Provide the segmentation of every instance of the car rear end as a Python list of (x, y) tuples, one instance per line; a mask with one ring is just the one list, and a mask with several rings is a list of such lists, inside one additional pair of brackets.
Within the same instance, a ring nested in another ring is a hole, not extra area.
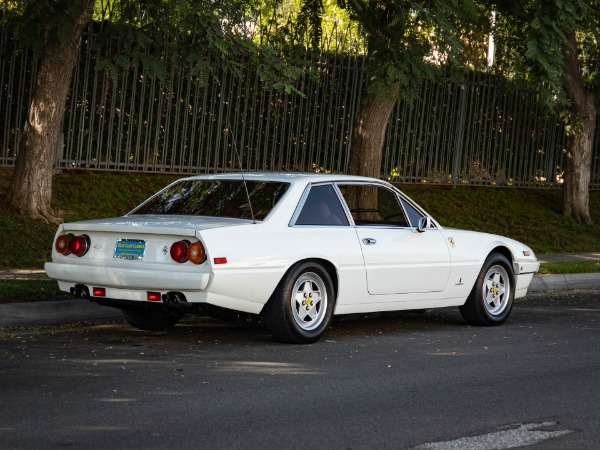
[(61, 290), (105, 304), (120, 307), (127, 306), (128, 302), (145, 302), (169, 304), (174, 306), (178, 303), (202, 303), (207, 295), (205, 291), (211, 280), (214, 261), (208, 262), (206, 249), (201, 237), (202, 230), (207, 228), (240, 225), (245, 221), (228, 220), (224, 219), (207, 223), (200, 221), (173, 221), (166, 218), (143, 218), (124, 218), (63, 224), (58, 228), (52, 253), (52, 261), (45, 266), (48, 276), (57, 280)]

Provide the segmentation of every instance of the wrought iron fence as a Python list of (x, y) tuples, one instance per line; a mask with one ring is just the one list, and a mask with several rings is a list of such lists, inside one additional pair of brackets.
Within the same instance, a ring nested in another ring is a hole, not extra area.
[[(562, 157), (566, 143), (563, 122), (556, 116), (545, 113), (535, 93), (508, 88), (490, 76), (474, 74), (464, 83), (445, 83), (424, 82), (421, 86), (418, 102), (412, 106), (399, 102), (388, 132), (383, 164), (384, 174), (398, 181), (440, 183), (517, 186), (541, 186), (554, 187), (562, 184)], [(593, 184), (596, 188), (600, 186), (599, 160), (600, 152), (596, 144)]]
[[(307, 53), (306, 70), (296, 86), (305, 96), (278, 91), (263, 83), (249, 67), (239, 76), (223, 71), (210, 77), (205, 83), (191, 76), (186, 68), (172, 64), (167, 69), (168, 77), (158, 78), (139, 65), (119, 67), (115, 78), (95, 69), (99, 54), (97, 48), (83, 44), (64, 118), (62, 138), (58, 145), (55, 167), (97, 170), (161, 172), (188, 174), (239, 170), (277, 170), (345, 172), (347, 165), (354, 119), (365, 92), (364, 58), (332, 50), (316, 55)], [(562, 183), (562, 157), (566, 142), (563, 124), (558, 117), (545, 113), (535, 93), (517, 90), (490, 76), (473, 74), (462, 83), (423, 81), (415, 103), (398, 102), (388, 127), (381, 176), (397, 182), (555, 187)], [(31, 53), (5, 54), (7, 33), (0, 32), (0, 165), (14, 165), (19, 136), (32, 90), (35, 59)], [(600, 140), (597, 136), (593, 158), (591, 188), (600, 188)]]

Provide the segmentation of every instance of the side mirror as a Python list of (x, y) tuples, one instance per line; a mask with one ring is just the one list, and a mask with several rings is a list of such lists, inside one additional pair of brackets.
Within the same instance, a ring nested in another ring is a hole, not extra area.
[(424, 232), (429, 228), (430, 228), (431, 221), (429, 217), (422, 217), (419, 221), (417, 227), (417, 231), (420, 233)]

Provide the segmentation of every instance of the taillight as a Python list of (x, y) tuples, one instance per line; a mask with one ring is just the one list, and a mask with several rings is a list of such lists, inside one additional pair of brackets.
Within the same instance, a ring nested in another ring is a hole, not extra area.
[(197, 264), (203, 262), (206, 258), (206, 252), (204, 247), (201, 242), (196, 242), (189, 245), (187, 249), (187, 257), (192, 263)]
[(70, 239), (68, 245), (70, 252), (79, 257), (84, 256), (88, 251), (90, 247), (90, 239), (88, 235), (84, 234), (83, 235), (77, 236)]
[(55, 248), (57, 252), (65, 256), (70, 254), (71, 252), (70, 247), (69, 249), (69, 244), (74, 235), (71, 234), (63, 234), (58, 237), (55, 243)]
[(191, 262), (195, 264), (200, 264), (206, 260), (206, 250), (201, 242), (190, 243), (187, 239), (186, 240), (178, 241), (172, 244), (170, 250), (170, 255), (173, 260), (179, 263), (183, 263), (189, 260)]
[(186, 240), (182, 240), (172, 244), (170, 250), (170, 255), (173, 260), (179, 263), (184, 263), (188, 258), (188, 247), (190, 243)]

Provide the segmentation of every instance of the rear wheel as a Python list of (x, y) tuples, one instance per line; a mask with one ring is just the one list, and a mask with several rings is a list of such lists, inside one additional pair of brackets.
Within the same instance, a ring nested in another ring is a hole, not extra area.
[(303, 344), (315, 342), (323, 336), (327, 327), (331, 321), (335, 299), (333, 283), (328, 272), (321, 264), (309, 261), (294, 265), (284, 277), (266, 306), (263, 316), (267, 327), (276, 339), (283, 342)]
[(172, 327), (177, 324), (183, 315), (181, 311), (156, 310), (136, 311), (122, 310), (122, 313), (125, 319), (130, 325), (143, 330), (150, 330), (154, 331), (159, 330), (164, 330)]
[(511, 311), (514, 297), (514, 276), (510, 262), (502, 254), (492, 253), (488, 257), (483, 265), (474, 287), (465, 304), (459, 308), (461, 315), (469, 324), (478, 325), (499, 325), (507, 319)]

